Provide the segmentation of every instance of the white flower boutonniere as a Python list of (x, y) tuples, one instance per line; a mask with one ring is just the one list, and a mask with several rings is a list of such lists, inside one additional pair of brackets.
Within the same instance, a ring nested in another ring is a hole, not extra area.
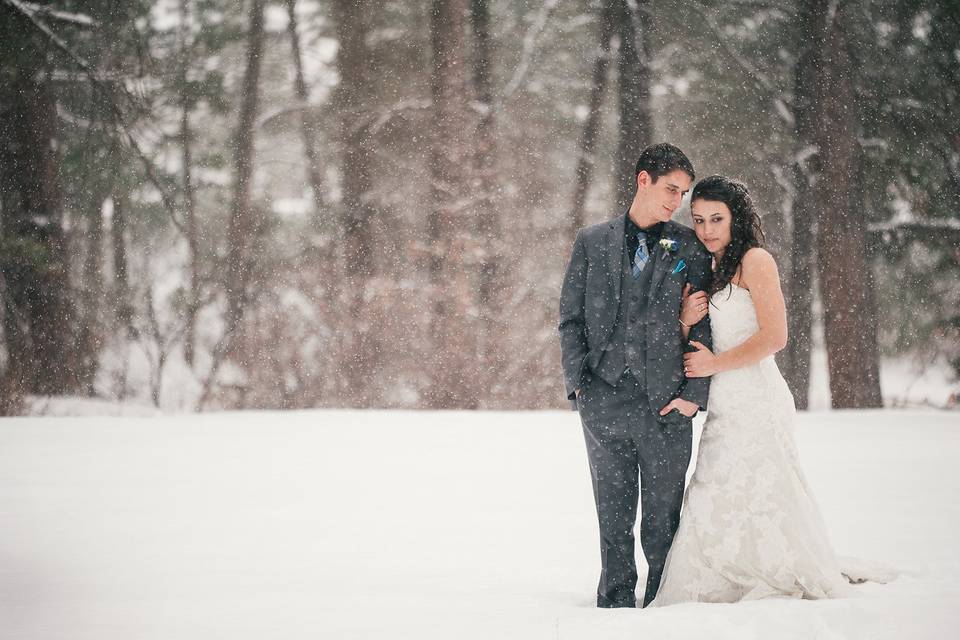
[(660, 247), (666, 251), (671, 253), (676, 251), (679, 247), (679, 242), (671, 238), (662, 238), (659, 242)]

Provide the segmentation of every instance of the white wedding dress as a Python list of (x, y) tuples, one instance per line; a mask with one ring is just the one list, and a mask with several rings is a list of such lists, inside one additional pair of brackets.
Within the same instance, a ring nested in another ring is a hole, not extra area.
[[(838, 597), (850, 593), (849, 583), (868, 579), (885, 582), (890, 576), (856, 561), (841, 565), (830, 544), (819, 510), (800, 467), (793, 433), (796, 417), (793, 397), (772, 356), (753, 365), (716, 374), (712, 377), (707, 418), (703, 430), (695, 471), (685, 495), (679, 528), (668, 556), (654, 607), (681, 602), (730, 602), (774, 596), (809, 598)], [(710, 317), (715, 354), (743, 343), (759, 329), (750, 291), (732, 284), (711, 297)]]

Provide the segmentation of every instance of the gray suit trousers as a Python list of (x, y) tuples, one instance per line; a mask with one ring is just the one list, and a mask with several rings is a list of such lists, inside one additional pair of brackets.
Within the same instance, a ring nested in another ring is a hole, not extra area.
[(601, 607), (634, 607), (636, 602), (635, 591), (638, 578), (635, 560), (634, 530), (639, 499), (641, 510), (640, 540), (648, 568), (643, 606), (649, 604), (656, 596), (667, 555), (678, 526), (683, 496), (685, 475), (690, 461), (692, 444), (692, 420), (675, 411), (663, 418), (653, 412), (646, 394), (631, 373), (626, 372), (614, 388), (596, 375), (589, 375), (577, 400), (586, 442), (600, 529), (602, 566), (597, 595), (597, 604)]

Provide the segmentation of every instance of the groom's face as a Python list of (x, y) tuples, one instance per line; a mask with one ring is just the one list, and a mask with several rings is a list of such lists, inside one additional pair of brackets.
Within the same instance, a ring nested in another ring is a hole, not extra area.
[(637, 187), (643, 198), (650, 215), (657, 220), (663, 222), (669, 221), (674, 213), (679, 207), (685, 194), (689, 191), (692, 181), (689, 175), (681, 169), (677, 169), (655, 180), (645, 171), (641, 171), (637, 178)]

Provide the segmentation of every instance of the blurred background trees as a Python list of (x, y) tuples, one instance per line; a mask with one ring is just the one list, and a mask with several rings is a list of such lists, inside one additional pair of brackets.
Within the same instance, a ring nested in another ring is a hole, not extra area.
[(728, 1), (558, 0), (170, 0), (33, 2), (0, 0), (0, 328), (0, 412), (18, 413), (29, 396), (67, 394), (148, 401), (168, 409), (341, 407), (546, 408), (562, 406), (555, 307), (573, 229), (619, 215), (632, 187), (632, 164), (643, 145), (667, 139), (687, 150), (700, 176), (721, 172), (746, 180), (763, 210), (768, 243), (779, 259), (790, 308), (791, 343), (779, 358), (800, 407), (809, 400), (811, 354), (826, 349), (831, 403), (838, 408), (880, 406), (882, 363), (899, 357), (960, 371), (960, 133), (956, 95), (960, 84), (960, 10), (955, 3), (878, 0)]

